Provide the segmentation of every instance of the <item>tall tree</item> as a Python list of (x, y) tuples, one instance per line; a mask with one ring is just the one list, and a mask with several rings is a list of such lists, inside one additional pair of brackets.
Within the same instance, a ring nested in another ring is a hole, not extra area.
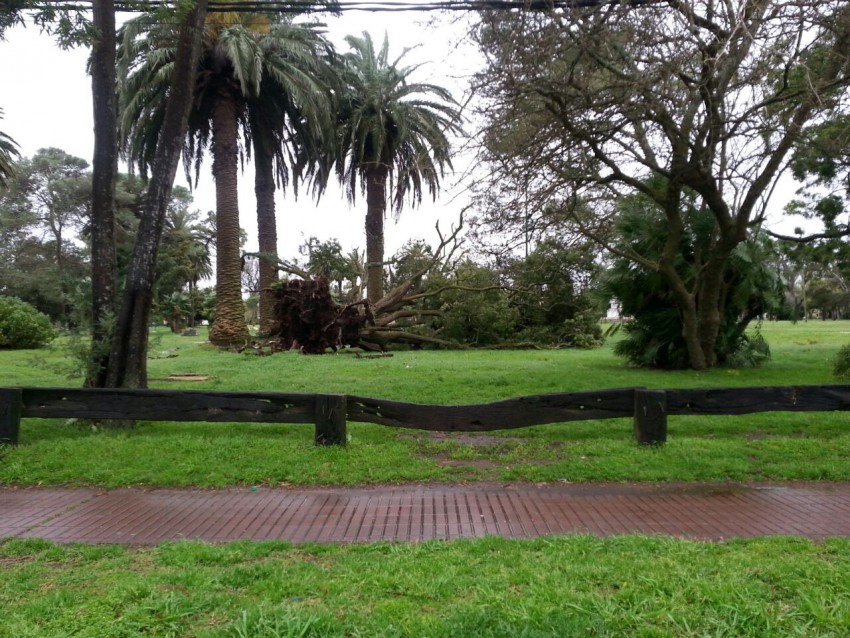
[(286, 189), (290, 183), (296, 197), (299, 180), (314, 175), (321, 181), (319, 173), (323, 159), (332, 154), (334, 134), (332, 96), (336, 78), (330, 63), (330, 47), (318, 30), (319, 25), (295, 24), (279, 19), (271, 25), (269, 33), (257, 39), (265, 61), (257, 93), (247, 97), (248, 130), (255, 168), (255, 189), (259, 250), (259, 304), (260, 334), (266, 335), (274, 324), (273, 311), (275, 300), (271, 286), (277, 279), (277, 226), (275, 210), (275, 188)]
[(108, 363), (108, 343), (111, 336), (109, 322), (117, 308), (117, 267), (114, 230), (115, 224), (115, 197), (118, 151), (116, 89), (116, 28), (114, 0), (93, 0), (92, 5), (92, 20), (96, 33), (92, 46), (90, 69), (92, 80), (94, 143), (92, 167), (91, 238), (92, 328), (92, 360), (89, 367), (91, 377), (86, 380), (87, 385), (103, 387)]
[(91, 176), (88, 163), (84, 159), (73, 156), (58, 148), (41, 149), (31, 158), (20, 161), (14, 178), (3, 195), (6, 205), (26, 212), (31, 216), (39, 231), (47, 235), (52, 249), (54, 265), (59, 273), (63, 268), (68, 246), (77, 233), (88, 221), (91, 191)]
[[(525, 203), (516, 194), (529, 195), (532, 211), (545, 211), (550, 203), (580, 231), (665, 280), (680, 314), (689, 363), (695, 370), (716, 365), (724, 292), (736, 276), (728, 263), (738, 248), (764, 220), (766, 202), (803, 131), (825, 113), (846, 108), (843, 96), (850, 75), (850, 7), (841, 0), (816, 0), (800, 3), (781, 0), (674, 0), (663, 4), (615, 4), (542, 13), (516, 12), (483, 13), (477, 36), (488, 66), (478, 79), (488, 100), (481, 113), (488, 119), (483, 138), (493, 175), (487, 187), (504, 195), (500, 208), (519, 210)], [(612, 244), (609, 233), (620, 197), (640, 192), (662, 211), (668, 234), (657, 257)], [(689, 191), (698, 197), (697, 207), (709, 214), (713, 224), (708, 250), (687, 254), (688, 235), (685, 200)]]
[[(194, 166), (196, 176), (206, 149), (211, 147), (216, 191), (216, 315), (209, 339), (218, 346), (242, 343), (249, 339), (241, 293), (241, 270), (238, 196), (237, 189), (241, 132), (260, 129), (249, 133), (255, 142), (255, 155), (260, 163), (259, 190), (264, 211), (262, 236), (273, 236), (274, 228), (266, 228), (269, 208), (273, 209), (274, 163), (277, 159), (277, 178), (286, 181), (286, 157), (280, 149), (287, 140), (285, 118), (296, 112), (295, 105), (309, 113), (327, 109), (326, 92), (311, 73), (321, 64), (319, 53), (324, 43), (315, 25), (294, 25), (284, 21), (276, 23), (267, 15), (247, 12), (218, 12), (209, 15), (204, 25), (202, 54), (196, 72), (198, 90), (182, 149), (187, 172)], [(145, 169), (151, 162), (151, 141), (157, 135), (167, 94), (164, 83), (174, 62), (173, 27), (154, 16), (143, 16), (126, 24), (126, 39), (133, 44), (123, 54), (129, 64), (135, 64), (124, 86), (122, 119), (126, 133), (126, 152)]]
[[(89, 376), (85, 382), (90, 385), (102, 385), (105, 380), (102, 372), (106, 369), (109, 333), (105, 325), (115, 309), (116, 280), (117, 274), (113, 237), (114, 217), (114, 193), (117, 170), (117, 149), (115, 99), (115, 11), (114, 0), (92, 0), (90, 15), (85, 7), (35, 2), (31, 0), (18, 0), (6, 3), (0, 15), (0, 40), (3, 39), (5, 29), (25, 22), (24, 12), (45, 31), (55, 36), (62, 49), (89, 43), (92, 47), (89, 70), (92, 76), (94, 143), (92, 174), (93, 186), (90, 229), (93, 237), (91, 269), (92, 295), (91, 301), (92, 319), (92, 359), (90, 368), (96, 376)], [(2, 151), (0, 151), (0, 180), (2, 180)]]
[[(7, 187), (0, 187), (0, 294), (18, 297), (35, 306), (55, 322), (68, 325), (88, 313), (78, 305), (86, 303), (83, 294), (89, 292), (86, 285), (88, 270), (87, 254), (81, 243), (77, 242), (75, 230), (64, 223), (60, 245), (61, 255), (57, 265), (56, 239), (50, 225), (50, 217), (41, 203), (38, 191), (47, 186), (48, 181), (38, 183), (27, 179), (31, 169), (31, 160), (25, 159), (19, 163), (19, 171), (10, 179)], [(88, 175), (78, 177), (79, 193), (88, 192)], [(79, 205), (78, 211), (84, 216), (85, 205)]]
[(190, 7), (184, 7), (179, 19), (180, 26), (175, 36), (175, 62), (169, 70), (169, 92), (157, 136), (151, 142), (151, 176), (141, 213), (141, 219), (131, 264), (126, 278), (123, 297), (107, 366), (105, 385), (112, 387), (147, 387), (147, 360), (148, 322), (152, 300), (156, 261), (167, 208), (194, 99), (196, 70), (200, 55), (203, 27), (208, 5), (207, 0), (196, 0)]
[(395, 212), (400, 213), (407, 195), (412, 206), (421, 203), (424, 187), (435, 199), (446, 167), (451, 168), (449, 133), (460, 133), (460, 112), (449, 91), (433, 84), (409, 82), (417, 66), (398, 66), (408, 49), (395, 60), (389, 60), (389, 44), (386, 35), (380, 50), (376, 50), (370, 35), (364, 31), (362, 37), (348, 36), (346, 40), (351, 50), (342, 57), (340, 72), (343, 85), (338, 114), (337, 176), (346, 189), (349, 200), (353, 203), (359, 186), (366, 194), (367, 211), (366, 220), (367, 297), (373, 304), (383, 297), (384, 221), (389, 187)]

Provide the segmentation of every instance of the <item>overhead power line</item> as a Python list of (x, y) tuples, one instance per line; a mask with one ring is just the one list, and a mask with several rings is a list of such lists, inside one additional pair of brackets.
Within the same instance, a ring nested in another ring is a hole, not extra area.
[[(248, 0), (241, 2), (237, 0), (209, 0), (208, 12), (261, 12), (284, 13), (308, 13), (357, 11), (388, 12), (419, 11), (464, 11), (519, 10), (543, 11), (557, 9), (588, 8), (618, 4), (637, 6), (660, 3), (664, 0), (443, 0), (439, 1), (419, 0), (340, 0), (323, 3), (314, 1)], [(137, 12), (173, 7), (175, 2), (167, 0), (149, 0), (138, 2), (115, 2), (115, 9), (119, 12)], [(34, 3), (33, 8), (75, 11), (91, 10), (92, 0), (62, 1), (46, 1)]]

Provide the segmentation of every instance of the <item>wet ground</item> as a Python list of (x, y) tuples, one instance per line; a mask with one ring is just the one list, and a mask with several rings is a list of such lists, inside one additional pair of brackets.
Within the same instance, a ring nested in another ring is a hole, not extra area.
[(495, 535), (514, 538), (579, 533), (606, 535), (637, 533), (709, 540), (770, 535), (791, 535), (819, 539), (832, 536), (850, 536), (850, 483), (799, 482), (744, 484), (518, 484), (410, 485), (361, 488), (293, 488), (247, 487), (218, 490), (167, 489), (25, 488), (0, 488), (0, 538), (42, 538), (59, 542), (152, 544), (186, 538), (214, 541), (277, 539), (295, 542), (367, 542), (381, 540), (414, 541)]

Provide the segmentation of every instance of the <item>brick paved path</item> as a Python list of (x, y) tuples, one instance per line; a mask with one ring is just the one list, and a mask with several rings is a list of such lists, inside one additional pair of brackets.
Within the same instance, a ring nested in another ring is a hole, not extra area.
[(591, 484), (499, 485), (489, 484), (386, 486), (373, 488), (258, 489), (238, 488), (219, 490), (137, 489), (98, 490), (90, 489), (0, 488), (0, 537), (42, 538), (62, 542), (151, 544), (185, 538), (225, 541), (240, 539), (279, 539), (296, 542), (364, 542), (380, 540), (412, 541), (495, 535), (517, 537), (577, 533), (605, 535), (629, 533), (660, 534), (711, 540), (762, 535), (798, 535), (817, 539), (832, 536), (850, 536), (850, 483), (797, 483), (789, 484), (674, 484), (652, 485)]

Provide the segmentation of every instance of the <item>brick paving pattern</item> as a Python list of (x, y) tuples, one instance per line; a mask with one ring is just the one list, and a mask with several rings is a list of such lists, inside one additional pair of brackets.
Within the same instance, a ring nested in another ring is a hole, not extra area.
[(59, 542), (153, 544), (180, 539), (201, 539), (215, 541), (279, 539), (294, 542), (330, 542), (415, 541), (495, 535), (514, 538), (580, 533), (603, 535), (637, 533), (709, 540), (768, 535), (792, 535), (820, 539), (832, 536), (850, 536), (850, 483), (793, 483), (785, 484), (666, 484), (422, 485), (363, 488), (256, 489), (238, 488), (220, 490), (120, 489), (107, 491), (87, 489), (0, 488), (0, 538), (42, 538)]

